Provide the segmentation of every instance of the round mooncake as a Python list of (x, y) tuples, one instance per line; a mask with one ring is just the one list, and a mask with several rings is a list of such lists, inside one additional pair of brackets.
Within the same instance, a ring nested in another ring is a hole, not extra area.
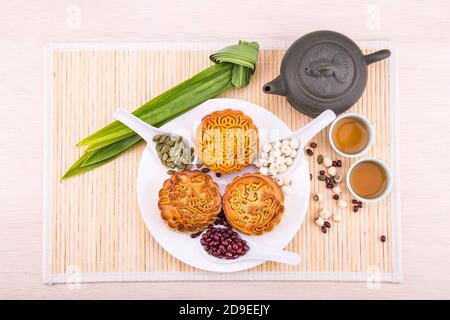
[(214, 112), (204, 117), (201, 122), (196, 131), (196, 152), (204, 165), (214, 171), (221, 173), (227, 173), (236, 172), (241, 170), (253, 162), (258, 153), (258, 131), (251, 118), (237, 110), (228, 109)]
[(162, 218), (171, 229), (185, 233), (195, 233), (207, 229), (208, 225), (214, 223), (221, 210), (221, 197), (220, 190), (218, 186), (209, 175), (197, 170), (195, 171), (183, 171), (172, 174), (170, 178), (165, 181), (162, 188), (159, 192), (159, 197), (158, 206), (160, 210)]
[(271, 231), (280, 221), (284, 211), (284, 196), (281, 189), (270, 177), (264, 176), (258, 173), (250, 173), (235, 178), (227, 187), (223, 198), (224, 204), (224, 212), (228, 221), (234, 228), (243, 233), (250, 235), (260, 235), (267, 231)]

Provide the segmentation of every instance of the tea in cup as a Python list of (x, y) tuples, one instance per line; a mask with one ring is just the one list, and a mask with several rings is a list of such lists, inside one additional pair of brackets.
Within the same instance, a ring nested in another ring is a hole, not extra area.
[(356, 113), (347, 113), (337, 118), (331, 125), (329, 133), (329, 140), (334, 150), (339, 154), (346, 157), (357, 157), (367, 152), (370, 147), (372, 146), (373, 142), (374, 131), (372, 126), (366, 118)]
[(374, 158), (364, 158), (354, 163), (350, 168), (347, 174), (347, 186), (351, 193), (359, 200), (367, 202), (376, 202), (383, 199), (392, 189), (392, 175), (390, 170), (384, 162)]

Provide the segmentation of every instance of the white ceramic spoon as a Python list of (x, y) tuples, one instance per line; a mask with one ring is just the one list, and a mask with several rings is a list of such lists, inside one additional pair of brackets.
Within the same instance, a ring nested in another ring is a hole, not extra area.
[[(128, 127), (136, 133), (142, 138), (150, 145), (154, 144), (153, 139), (154, 135), (166, 135), (170, 136), (175, 135), (179, 135), (183, 137), (183, 141), (186, 147), (191, 147), (195, 144), (189, 139), (189, 135), (184, 132), (179, 133), (175, 132), (170, 133), (152, 126), (139, 118), (135, 116), (130, 112), (124, 109), (118, 108), (114, 114), (115, 118), (122, 123)], [(155, 156), (159, 159), (157, 155), (156, 148), (153, 146), (152, 150)], [(196, 159), (194, 159), (194, 164)]]
[[(295, 168), (304, 157), (303, 150), (307, 145), (312, 138), (331, 123), (336, 117), (335, 113), (331, 110), (328, 109), (323, 112), (317, 117), (303, 127), (296, 131), (292, 134), (286, 137), (279, 139), (274, 141), (279, 141), (295, 138), (299, 140), (300, 144), (299, 148), (297, 149), (298, 153), (293, 162), (287, 169), (287, 170), (282, 173), (276, 175), (280, 177), (286, 176), (290, 176), (295, 169)], [(259, 155), (258, 160), (262, 157)]]
[[(241, 256), (236, 259), (220, 259), (208, 254), (203, 247), (200, 242), (201, 235), (196, 239), (198, 247), (207, 259), (217, 262), (222, 263), (231, 263), (239, 261), (251, 260), (255, 260), (272, 261), (292, 265), (297, 265), (300, 263), (301, 259), (300, 255), (290, 252), (282, 250), (275, 249), (257, 244), (248, 238), (243, 236), (242, 234), (238, 233), (239, 237), (247, 242), (247, 244), (249, 247), (249, 251), (245, 255)], [(207, 230), (203, 231), (206, 232)]]

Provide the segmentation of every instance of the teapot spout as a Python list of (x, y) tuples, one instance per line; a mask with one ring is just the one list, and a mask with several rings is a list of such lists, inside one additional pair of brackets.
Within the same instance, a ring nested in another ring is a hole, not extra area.
[(284, 96), (286, 95), (285, 84), (283, 77), (280, 74), (279, 76), (272, 80), (272, 81), (265, 84), (262, 89), (264, 93), (269, 94), (274, 94)]

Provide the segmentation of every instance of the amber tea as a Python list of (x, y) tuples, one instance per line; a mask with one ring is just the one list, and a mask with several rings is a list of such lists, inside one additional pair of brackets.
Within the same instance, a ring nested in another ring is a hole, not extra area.
[(367, 160), (369, 161), (364, 161), (356, 165), (352, 170), (350, 176), (350, 185), (354, 192), (362, 198), (369, 199), (373, 199), (378, 197), (384, 192), (387, 187), (388, 179), (387, 174), (385, 170), (380, 164), (373, 161)]
[(337, 122), (334, 127), (332, 132), (332, 136), (333, 142), (337, 149), (346, 154), (356, 154), (362, 151), (366, 147), (369, 142), (369, 136), (370, 132), (366, 125), (361, 119), (354, 117), (345, 117)]

